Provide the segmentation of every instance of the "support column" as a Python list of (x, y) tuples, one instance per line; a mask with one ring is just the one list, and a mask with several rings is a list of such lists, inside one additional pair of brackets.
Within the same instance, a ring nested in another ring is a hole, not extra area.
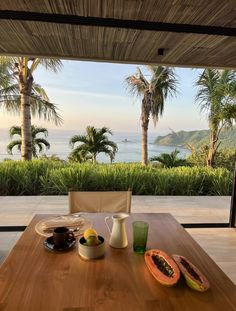
[(231, 206), (230, 213), (229, 226), (232, 227), (236, 227), (236, 160), (235, 163), (234, 175), (233, 182), (233, 188), (231, 200)]

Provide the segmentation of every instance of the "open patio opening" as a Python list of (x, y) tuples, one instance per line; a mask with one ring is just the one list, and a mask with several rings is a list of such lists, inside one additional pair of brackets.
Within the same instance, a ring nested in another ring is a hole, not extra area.
[[(186, 2), (188, 1), (170, 0), (161, 2), (153, 0), (145, 1), (136, 0), (111, 2), (107, 0), (102, 2), (91, 0), (75, 1), (71, 2), (63, 0), (56, 3), (46, 0), (40, 3), (35, 0), (28, 2), (20, 3), (16, 1), (0, 1), (0, 31), (1, 35), (0, 54), (5, 55), (27, 55), (33, 57), (56, 57), (70, 59), (143, 64), (156, 64), (172, 66), (193, 67), (206, 67), (232, 69), (236, 69), (236, 56), (234, 52), (236, 48), (235, 10), (233, 1), (210, 1), (206, 4), (204, 0)], [(236, 196), (235, 173), (229, 221), (225, 223), (195, 223), (182, 224), (186, 227), (236, 227)], [(21, 226), (2, 227), (0, 231), (11, 230), (24, 230)]]

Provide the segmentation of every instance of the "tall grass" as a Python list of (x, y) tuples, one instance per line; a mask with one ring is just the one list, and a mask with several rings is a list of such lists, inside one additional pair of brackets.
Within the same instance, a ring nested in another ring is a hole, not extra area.
[(41, 189), (41, 184), (40, 177), (45, 175), (53, 168), (58, 168), (66, 165), (61, 162), (53, 162), (49, 161), (33, 160), (32, 162), (10, 161), (0, 162), (0, 195), (37, 195), (43, 193)]
[(222, 168), (214, 169), (202, 167), (157, 168), (150, 166), (144, 167), (139, 164), (128, 164), (123, 163), (115, 164), (100, 164), (96, 165), (88, 164), (70, 164), (57, 161), (39, 160), (34, 160), (30, 162), (12, 161), (0, 163), (0, 195), (56, 195), (67, 194), (69, 189), (89, 191), (108, 190), (123, 190), (132, 189), (133, 194), (144, 195), (230, 195), (231, 193), (233, 176), (231, 172)]

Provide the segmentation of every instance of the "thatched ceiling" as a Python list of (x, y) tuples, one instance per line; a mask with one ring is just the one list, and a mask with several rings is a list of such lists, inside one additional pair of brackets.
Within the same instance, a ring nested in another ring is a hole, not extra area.
[(134, 0), (22, 0), (0, 0), (0, 54), (8, 54), (40, 56), (44, 57), (52, 56), (64, 58), (124, 62), (125, 63), (154, 63), (170, 65), (236, 68), (236, 0), (230, 0)]

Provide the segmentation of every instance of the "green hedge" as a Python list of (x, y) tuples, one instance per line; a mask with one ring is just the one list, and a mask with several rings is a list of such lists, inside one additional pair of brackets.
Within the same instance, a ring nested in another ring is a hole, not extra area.
[(76, 190), (95, 191), (100, 190), (126, 190), (131, 187), (133, 194), (142, 195), (230, 195), (231, 193), (233, 176), (231, 172), (222, 168), (214, 169), (203, 167), (156, 168), (151, 166), (143, 167), (139, 164), (130, 164), (126, 163), (112, 164), (100, 164), (96, 165), (88, 164), (70, 164), (65, 162), (42, 160), (33, 160), (32, 162), (8, 161), (0, 163), (0, 195), (58, 195), (67, 194), (68, 189), (72, 188)]

